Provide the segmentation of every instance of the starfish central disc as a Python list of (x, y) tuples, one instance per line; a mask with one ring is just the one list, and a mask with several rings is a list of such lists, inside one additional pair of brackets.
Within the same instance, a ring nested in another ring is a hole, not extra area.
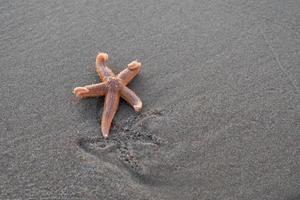
[(109, 77), (107, 80), (107, 86), (109, 89), (116, 90), (120, 90), (122, 87), (121, 79), (120, 81), (118, 78), (114, 77)]

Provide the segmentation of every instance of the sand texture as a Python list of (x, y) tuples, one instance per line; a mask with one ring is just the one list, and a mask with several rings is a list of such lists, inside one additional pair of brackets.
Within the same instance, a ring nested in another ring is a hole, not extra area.
[[(88, 199), (199, 200), (300, 200), (300, 2), (296, 0), (217, 0), (213, 1), (171, 0), (162, 1), (150, 0), (145, 1), (125, 0), (99, 1), (93, 0), (35, 1), (1, 0), (0, 5), (0, 134), (0, 199)], [(99, 82), (95, 69), (95, 58), (99, 51), (105, 51), (110, 55), (109, 65), (115, 73), (121, 72), (132, 60), (138, 59), (143, 65), (142, 72), (128, 85), (143, 101), (143, 110), (139, 115), (122, 100), (107, 141), (101, 136), (99, 124), (104, 102), (102, 98), (80, 100), (71, 93), (74, 87)]]

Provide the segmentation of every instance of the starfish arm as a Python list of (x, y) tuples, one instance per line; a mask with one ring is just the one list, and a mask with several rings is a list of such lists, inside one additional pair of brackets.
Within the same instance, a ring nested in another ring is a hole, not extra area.
[(96, 59), (96, 70), (101, 80), (104, 81), (110, 76), (115, 76), (115, 75), (112, 71), (112, 70), (107, 67), (106, 64), (105, 64), (108, 59), (108, 55), (105, 53), (99, 53)]
[(108, 137), (109, 132), (113, 118), (117, 110), (119, 103), (120, 96), (119, 96), (118, 92), (112, 91), (113, 90), (109, 90), (106, 95), (105, 98), (103, 113), (102, 112), (101, 128), (103, 137), (106, 138)]
[(97, 84), (87, 85), (83, 87), (78, 87), (74, 88), (73, 93), (78, 97), (84, 98), (88, 97), (92, 97), (103, 96), (107, 92), (107, 88), (105, 83), (101, 83)]
[(117, 76), (117, 78), (118, 78), (122, 81), (124, 85), (126, 85), (140, 72), (141, 68), (141, 63), (137, 62), (138, 61), (134, 61), (130, 63), (126, 69), (120, 72)]
[(121, 97), (134, 108), (135, 111), (137, 112), (141, 111), (142, 107), (142, 102), (141, 100), (132, 90), (125, 86), (125, 87), (122, 88), (121, 93)]

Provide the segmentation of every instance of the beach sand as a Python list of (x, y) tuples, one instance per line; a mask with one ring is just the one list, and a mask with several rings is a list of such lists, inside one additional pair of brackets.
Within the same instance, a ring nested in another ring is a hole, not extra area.
[[(20, 1), (0, 1), (0, 85), (1, 90), (0, 109), (0, 199), (136, 199), (169, 200), (173, 199), (198, 200), (257, 200), (300, 200), (300, 34), (299, 18), (300, 2), (293, 0), (265, 0), (243, 1), (236, 0), (196, 1), (130, 1), (126, 0), (110, 1)], [(141, 97), (144, 107), (139, 115), (123, 101), (121, 102), (108, 139), (104, 140), (101, 134), (99, 124), (103, 106), (103, 98), (80, 100), (71, 93), (74, 87), (98, 82), (99, 78), (95, 72), (95, 58), (99, 51), (107, 52), (110, 56), (109, 65), (115, 73), (121, 71), (133, 60), (137, 59), (143, 64), (142, 71), (129, 86)]]

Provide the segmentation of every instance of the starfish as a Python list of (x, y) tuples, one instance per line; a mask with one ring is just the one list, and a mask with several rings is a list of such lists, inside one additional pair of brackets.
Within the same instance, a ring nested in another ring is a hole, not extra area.
[(78, 87), (74, 88), (73, 93), (78, 97), (83, 98), (105, 96), (104, 108), (102, 113), (101, 128), (102, 134), (104, 138), (108, 138), (109, 132), (113, 118), (117, 110), (119, 103), (121, 97), (129, 104), (133, 107), (136, 112), (141, 111), (142, 107), (142, 102), (138, 96), (132, 90), (127, 87), (127, 84), (140, 72), (141, 68), (141, 63), (134, 61), (129, 64), (127, 68), (122, 71), (117, 75), (114, 74), (111, 69), (107, 67), (106, 63), (108, 59), (108, 55), (105, 53), (99, 53), (96, 59), (96, 70), (102, 82), (97, 84), (87, 85), (82, 87)]

